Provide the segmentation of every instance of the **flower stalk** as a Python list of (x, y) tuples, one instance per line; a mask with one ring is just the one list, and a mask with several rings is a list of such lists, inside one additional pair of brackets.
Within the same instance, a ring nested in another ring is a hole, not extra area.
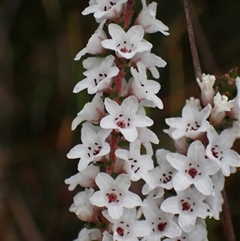
[[(85, 89), (94, 98), (77, 115), (72, 124), (73, 130), (81, 124), (81, 142), (70, 150), (66, 157), (73, 159), (79, 158), (78, 173), (65, 180), (71, 191), (79, 185), (85, 189), (75, 195), (73, 203), (70, 208), (85, 225), (75, 241), (111, 241), (115, 240), (124, 241), (152, 240), (169, 241), (182, 240), (207, 241), (207, 231), (204, 218), (211, 217), (218, 219), (222, 208), (225, 177), (236, 171), (240, 164), (240, 155), (231, 149), (235, 140), (240, 137), (236, 131), (240, 124), (240, 118), (236, 118), (239, 103), (240, 79), (235, 79), (238, 94), (232, 101), (220, 93), (215, 94), (215, 76), (201, 74), (200, 67), (187, 0), (183, 0), (196, 77), (201, 90), (201, 100), (191, 97), (182, 109), (182, 117), (167, 118), (166, 122), (170, 128), (164, 131), (174, 140), (176, 148), (175, 153), (159, 148), (155, 155), (158, 164), (154, 166), (152, 143), (159, 144), (158, 136), (149, 129), (154, 123), (146, 114), (146, 107), (163, 109), (163, 102), (157, 95), (160, 89), (158, 68), (165, 67), (166, 61), (151, 52), (152, 44), (144, 39), (146, 34), (160, 32), (164, 35), (169, 35), (167, 26), (156, 18), (157, 3), (153, 2), (147, 5), (146, 0), (141, 0), (142, 8), (136, 19), (132, 19), (134, 0), (107, 0), (103, 1), (89, 0), (89, 6), (83, 11), (84, 15), (93, 14), (99, 26), (88, 42), (87, 46), (76, 55), (75, 60), (80, 60), (85, 54), (91, 54), (83, 62), (85, 78), (75, 85), (73, 92), (78, 93)], [(129, 190), (133, 182), (138, 182), (141, 178), (144, 182), (142, 189), (143, 199), (137, 194)], [(232, 118), (228, 127), (223, 127), (227, 116)], [(148, 74), (152, 76), (155, 80), (149, 79)], [(227, 216), (227, 225), (231, 224)], [(218, 130), (219, 125), (223, 131)]]

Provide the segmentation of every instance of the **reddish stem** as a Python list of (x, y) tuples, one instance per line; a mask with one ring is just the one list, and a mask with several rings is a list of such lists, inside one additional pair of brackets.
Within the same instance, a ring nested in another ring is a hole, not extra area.
[(111, 134), (111, 140), (109, 144), (110, 144), (110, 148), (111, 150), (109, 155), (111, 163), (111, 166), (107, 167), (106, 169), (107, 173), (111, 175), (114, 171), (115, 163), (116, 159), (115, 152), (117, 150), (119, 141), (118, 134), (117, 132), (113, 130)]
[(115, 90), (118, 94), (118, 99), (121, 93), (122, 85), (122, 81), (125, 74), (124, 70), (123, 68), (118, 66), (119, 70), (119, 72), (116, 78), (115, 85), (116, 83)]
[(125, 13), (123, 18), (124, 22), (124, 30), (126, 30), (127, 29), (129, 25), (134, 11), (133, 12), (133, 7), (135, 0), (128, 0), (126, 7)]

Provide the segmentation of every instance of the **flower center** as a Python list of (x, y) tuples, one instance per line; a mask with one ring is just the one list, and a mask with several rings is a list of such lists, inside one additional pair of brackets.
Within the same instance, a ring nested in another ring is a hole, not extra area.
[(124, 235), (124, 229), (122, 227), (118, 227), (116, 230), (116, 232), (117, 232), (119, 236), (123, 237)]
[(89, 146), (88, 149), (90, 151), (92, 152), (88, 152), (88, 156), (91, 157), (92, 155), (95, 156), (99, 154), (102, 148), (102, 146), (100, 146), (96, 141), (95, 146), (96, 146), (98, 147), (93, 147)]
[(125, 121), (124, 120), (120, 120), (122, 121), (119, 121), (116, 123), (118, 127), (122, 128), (122, 129), (126, 127)]
[(188, 174), (193, 178), (195, 178), (195, 177), (197, 174), (198, 173), (196, 169), (194, 168), (192, 168), (188, 170)]
[(212, 153), (214, 157), (220, 160), (221, 161), (223, 157), (223, 152), (218, 150), (218, 145), (215, 145), (211, 150)]
[(200, 127), (199, 123), (196, 121), (192, 123), (188, 123), (185, 131), (187, 132), (190, 131), (197, 131)]
[(157, 227), (160, 232), (163, 232), (165, 230), (167, 223), (167, 222), (163, 223), (159, 223)]
[(100, 82), (106, 78), (107, 78), (107, 74), (105, 73), (103, 74), (101, 73), (100, 72), (96, 78), (94, 78), (94, 85), (97, 86)]
[(168, 175), (165, 173), (162, 174), (162, 178), (160, 178), (160, 181), (164, 183), (165, 184), (172, 180), (172, 175), (173, 173), (172, 172), (168, 172), (169, 175)]
[(182, 205), (182, 211), (186, 211), (190, 210), (191, 207), (189, 203), (187, 202), (183, 202)]
[(109, 193), (111, 194), (108, 194), (108, 202), (110, 203), (115, 202), (119, 199), (117, 199), (117, 195), (113, 193)]
[(115, 122), (117, 126), (123, 129), (127, 127), (130, 127), (130, 123), (131, 119), (129, 118), (125, 119), (124, 117), (123, 119), (123, 114), (119, 114), (119, 116), (115, 118)]

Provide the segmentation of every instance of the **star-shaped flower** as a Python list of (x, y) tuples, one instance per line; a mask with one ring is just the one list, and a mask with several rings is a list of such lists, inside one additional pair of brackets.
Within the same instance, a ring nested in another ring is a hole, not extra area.
[(199, 86), (201, 90), (201, 99), (204, 106), (206, 106), (208, 104), (213, 104), (213, 100), (214, 92), (213, 86), (215, 82), (216, 79), (214, 75), (202, 74), (202, 78), (201, 80), (198, 78), (196, 79)]
[(72, 148), (70, 151), (66, 156), (70, 159), (80, 158), (80, 160), (78, 166), (78, 170), (81, 172), (85, 170), (89, 163), (94, 162), (101, 160), (102, 157), (106, 155), (110, 152), (110, 147), (108, 143), (104, 141), (107, 138), (111, 131), (102, 129), (97, 133), (91, 128), (89, 126), (83, 125), (81, 133), (81, 139), (83, 144), (79, 144)]
[(141, 146), (140, 141), (136, 140), (136, 141), (130, 143), (130, 146), (129, 151), (124, 149), (118, 149), (115, 151), (115, 155), (119, 158), (125, 160), (124, 167), (125, 171), (129, 174), (131, 180), (134, 181), (138, 181), (139, 179), (143, 179), (151, 188), (155, 188), (155, 184), (154, 180), (149, 171), (153, 169), (153, 161), (149, 155), (141, 155), (140, 150)]
[(160, 20), (156, 19), (157, 3), (155, 2), (150, 3), (147, 7), (146, 2), (146, 0), (142, 0), (142, 3), (143, 7), (136, 20), (136, 24), (140, 24), (144, 29), (145, 33), (154, 33), (159, 31), (160, 32), (165, 35), (169, 35), (169, 33), (167, 32), (169, 29), (166, 25), (161, 22)]
[(152, 44), (143, 39), (144, 33), (142, 26), (138, 25), (136, 25), (132, 26), (126, 33), (119, 25), (111, 23), (108, 28), (109, 29), (109, 33), (112, 38), (113, 39), (107, 39), (102, 41), (102, 45), (104, 48), (114, 50), (117, 54), (118, 56), (123, 58), (130, 59), (137, 53), (141, 52), (148, 51), (152, 48)]
[(151, 80), (147, 80), (146, 70), (144, 65), (140, 62), (137, 63), (138, 71), (132, 67), (131, 68), (131, 72), (134, 78), (130, 80), (132, 81), (131, 89), (132, 93), (136, 96), (139, 101), (141, 101), (146, 100), (154, 103), (153, 107), (157, 106), (159, 109), (163, 109), (163, 104), (160, 98), (158, 98), (156, 94), (158, 93), (160, 89), (160, 85), (158, 82)]
[[(159, 192), (163, 195), (164, 192), (160, 190), (163, 188), (169, 190), (173, 188), (172, 179), (176, 172), (175, 167), (174, 169), (166, 159), (166, 155), (171, 152), (164, 149), (159, 149), (156, 151), (156, 155), (158, 166), (157, 166), (152, 170), (150, 172), (154, 180), (155, 184), (158, 188)], [(143, 185), (142, 193), (145, 195), (149, 193), (152, 189), (147, 183)]]
[(216, 125), (220, 123), (224, 118), (226, 114), (225, 113), (226, 111), (230, 111), (231, 109), (234, 105), (234, 101), (232, 100), (228, 101), (228, 97), (224, 95), (222, 95), (218, 92), (214, 97), (214, 106), (211, 112), (210, 121)]
[(79, 232), (78, 237), (79, 238), (72, 240), (75, 241), (90, 241), (94, 240), (97, 241), (101, 241), (102, 239), (102, 235), (100, 230), (98, 229), (90, 229), (84, 228)]
[(89, 94), (93, 94), (97, 92), (101, 92), (104, 90), (109, 88), (112, 81), (113, 80), (111, 79), (117, 75), (119, 71), (118, 67), (114, 66), (113, 67), (114, 60), (115, 58), (111, 55), (109, 55), (101, 61), (100, 65), (96, 65), (96, 66), (88, 70), (83, 73), (87, 78), (84, 79), (77, 83), (73, 90), (74, 93), (77, 93), (83, 90), (83, 89), (87, 89)]
[(114, 101), (109, 98), (106, 98), (104, 103), (106, 110), (110, 114), (106, 116), (101, 120), (100, 125), (102, 128), (114, 130), (119, 131), (123, 134), (124, 138), (130, 142), (132, 142), (136, 140), (138, 136), (138, 133), (136, 127), (143, 127), (150, 126), (154, 123), (153, 122), (149, 117), (143, 115), (137, 114), (138, 109), (139, 105), (137, 100), (135, 96), (129, 96), (128, 98), (124, 99), (121, 105), (120, 105)]
[(89, 198), (93, 195), (94, 191), (94, 189), (90, 188), (89, 189), (85, 189), (85, 191), (80, 192), (75, 195), (73, 204), (70, 206), (69, 210), (70, 212), (74, 212), (80, 220), (85, 221), (91, 222), (93, 220), (94, 212), (95, 207), (90, 203)]
[(74, 175), (69, 178), (68, 177), (65, 181), (65, 183), (70, 186), (67, 188), (71, 191), (75, 189), (77, 185), (80, 185), (82, 187), (90, 187), (94, 185), (95, 183), (95, 178), (97, 174), (100, 170), (100, 168), (96, 166), (92, 165), (88, 165), (85, 170)]
[(154, 241), (159, 240), (164, 237), (174, 238), (175, 237), (180, 236), (182, 232), (178, 225), (176, 223), (173, 218), (174, 214), (163, 212), (157, 205), (154, 201), (149, 199), (145, 199), (142, 206), (142, 210), (145, 217), (149, 226), (151, 227), (151, 233), (147, 236), (143, 238), (143, 241)]
[(174, 214), (179, 214), (178, 219), (178, 223), (181, 229), (185, 232), (191, 232), (194, 228), (194, 227), (197, 217), (204, 218), (209, 215), (209, 211), (210, 209), (209, 205), (203, 202), (205, 195), (202, 194), (195, 189), (188, 188), (185, 191), (177, 192), (177, 196), (170, 197), (164, 200), (162, 204), (161, 205), (161, 209), (166, 212)]
[(206, 197), (205, 202), (210, 206), (212, 213), (213, 218), (217, 220), (219, 220), (219, 217), (222, 210), (222, 205), (224, 201), (222, 194), (222, 191), (224, 187), (225, 182), (225, 178), (221, 171), (216, 173), (216, 174), (212, 176), (213, 186), (214, 184), (214, 190), (213, 194)]
[(122, 216), (118, 219), (114, 219), (110, 217), (106, 209), (103, 212), (104, 217), (108, 219), (112, 224), (113, 240), (124, 241), (139, 241), (138, 237), (143, 237), (147, 235), (151, 232), (151, 228), (145, 220), (140, 221), (136, 219), (137, 211), (136, 213), (136, 208), (132, 208), (130, 209), (124, 208)]
[(101, 23), (95, 32), (91, 37), (88, 42), (86, 47), (79, 52), (75, 57), (74, 60), (76, 61), (81, 59), (81, 57), (88, 53), (91, 54), (101, 54), (105, 52), (107, 50), (101, 46), (103, 45), (101, 44), (104, 39), (107, 39), (107, 36), (103, 29), (103, 24), (104, 26), (105, 21), (102, 21)]
[(136, 66), (138, 62), (140, 62), (144, 65), (146, 69), (149, 69), (153, 77), (157, 79), (160, 77), (159, 73), (156, 67), (161, 67), (161, 68), (165, 67), (167, 63), (161, 58), (158, 56), (154, 54), (149, 51), (145, 51), (147, 52), (138, 53), (130, 60), (130, 64), (133, 66)]
[(240, 165), (240, 155), (235, 151), (230, 149), (232, 146), (236, 138), (236, 134), (231, 128), (227, 129), (226, 129), (219, 135), (213, 127), (211, 126), (208, 131), (207, 134), (207, 138), (208, 136), (209, 143), (206, 149), (206, 154), (208, 157), (216, 162), (221, 170), (224, 176), (229, 176), (231, 172), (231, 167), (239, 167)]
[(237, 89), (237, 95), (234, 99), (234, 105), (231, 112), (232, 112), (231, 114), (234, 119), (239, 120), (240, 120), (240, 77), (237, 77), (235, 80), (236, 85)]
[(181, 236), (173, 238), (168, 238), (163, 241), (207, 241), (207, 231), (205, 226), (201, 223), (197, 221), (192, 231), (190, 232), (182, 232)]
[(209, 159), (205, 159), (205, 149), (201, 142), (197, 140), (192, 143), (189, 148), (186, 156), (176, 153), (169, 153), (166, 157), (170, 164), (178, 171), (173, 178), (173, 186), (176, 191), (180, 191), (184, 190), (193, 184), (197, 189), (200, 192), (205, 195), (210, 195), (213, 191), (213, 184), (211, 178), (208, 176), (214, 174), (218, 171), (219, 167), (216, 163)]
[(78, 125), (83, 121), (89, 121), (93, 123), (99, 123), (101, 119), (105, 116), (106, 113), (104, 109), (104, 104), (100, 95), (101, 94), (96, 94), (92, 100), (92, 102), (86, 103), (82, 110), (79, 112), (73, 121), (71, 127), (72, 130), (75, 130)]
[(184, 106), (184, 107), (182, 111), (182, 119), (181, 117), (175, 118), (166, 118), (166, 123), (171, 127), (176, 129), (174, 130), (173, 131), (172, 136), (174, 139), (178, 139), (184, 136), (188, 137), (192, 139), (195, 139), (201, 135), (202, 133), (207, 131), (209, 127), (209, 122), (206, 120), (209, 116), (211, 111), (211, 105), (208, 105), (200, 111), (198, 109), (194, 104), (189, 103)]
[(93, 13), (95, 18), (97, 22), (100, 22), (105, 19), (113, 19), (118, 18), (123, 8), (123, 4), (128, 1), (126, 0), (95, 0), (90, 2), (89, 6), (82, 12), (83, 15), (87, 15), (91, 13)]
[(122, 216), (123, 212), (123, 207), (130, 208), (136, 207), (141, 205), (141, 200), (139, 196), (129, 191), (128, 190), (131, 184), (131, 181), (129, 176), (125, 174), (119, 174), (115, 180), (109, 175), (105, 173), (98, 173), (97, 177), (96, 177), (95, 181), (100, 190), (94, 193), (90, 200), (91, 203), (99, 207), (107, 207), (110, 217), (114, 219), (118, 219)]
[(147, 128), (137, 128), (138, 134), (138, 138), (136, 139), (140, 140), (141, 144), (145, 147), (146, 151), (147, 154), (151, 156), (153, 155), (153, 149), (151, 143), (157, 144), (159, 143), (159, 139), (158, 138), (154, 132)]

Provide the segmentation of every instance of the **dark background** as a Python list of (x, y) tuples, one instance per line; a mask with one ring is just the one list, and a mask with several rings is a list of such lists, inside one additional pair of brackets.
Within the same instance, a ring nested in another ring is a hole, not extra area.
[[(4, 0), (0, 2), (1, 10), (1, 168), (1, 240), (5, 241), (68, 241), (77, 237), (78, 232), (81, 228), (81, 222), (68, 209), (72, 202), (72, 198), (75, 192), (69, 192), (64, 182), (65, 179), (76, 173), (77, 160), (67, 160), (66, 153), (80, 141), (80, 128), (73, 132), (70, 129), (71, 122), (76, 114), (89, 99), (85, 90), (78, 95), (72, 94), (72, 89), (77, 82), (82, 79), (82, 67), (81, 62), (74, 62), (73, 59), (77, 52), (84, 47), (97, 25), (92, 15), (84, 17), (80, 12), (89, 5), (87, 0)], [(188, 39), (182, 1), (160, 0), (158, 4), (158, 16), (170, 29), (170, 36), (166, 37), (158, 33), (149, 36), (148, 40), (154, 44), (153, 52), (167, 61), (167, 67), (161, 70), (160, 82), (162, 86), (159, 96), (164, 101), (164, 110), (152, 110), (148, 112), (155, 122), (153, 129), (160, 138), (160, 145), (153, 148), (167, 148), (174, 151), (172, 141), (162, 133), (162, 129), (167, 128), (163, 119), (172, 116), (179, 116), (186, 99), (192, 96), (199, 97), (199, 91), (195, 79)], [(240, 33), (239, 29), (240, 1), (236, 0), (192, 0), (192, 13), (202, 71), (206, 73), (221, 75), (228, 72), (231, 68), (240, 66)], [(227, 179), (226, 186), (237, 237), (240, 241), (239, 225), (240, 221), (240, 176), (238, 172)], [(208, 220), (209, 241), (225, 241), (220, 221)], [(240, 150), (238, 141), (234, 148)]]

